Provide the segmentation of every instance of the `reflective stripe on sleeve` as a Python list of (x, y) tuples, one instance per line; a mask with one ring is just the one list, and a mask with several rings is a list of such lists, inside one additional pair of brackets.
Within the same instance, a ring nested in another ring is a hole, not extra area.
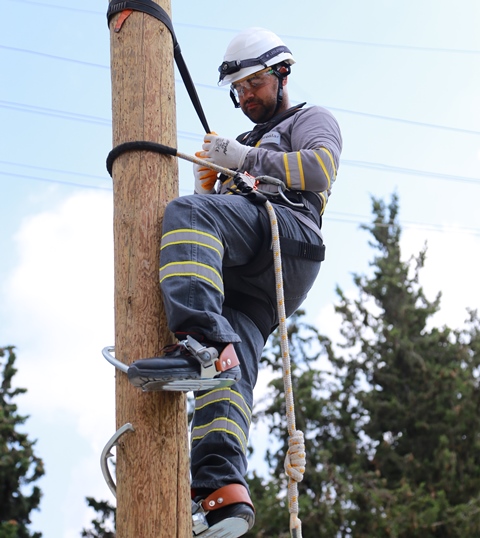
[(299, 175), (300, 185), (300, 190), (305, 190), (305, 180), (302, 162), (301, 153), (297, 151), (297, 159)]
[(329, 174), (327, 169), (320, 155), (319, 155), (316, 150), (314, 153), (317, 159), (319, 164), (322, 169), (323, 173), (327, 180), (328, 184), (328, 188), (330, 188), (331, 182), (330, 174)]

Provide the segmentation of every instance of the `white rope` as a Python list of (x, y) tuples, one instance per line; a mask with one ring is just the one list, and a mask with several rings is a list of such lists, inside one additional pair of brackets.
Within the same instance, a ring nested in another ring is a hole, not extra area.
[(271, 203), (267, 201), (265, 204), (270, 220), (272, 235), (276, 290), (282, 358), (284, 388), (286, 404), (287, 425), (289, 437), (288, 441), (289, 447), (286, 455), (284, 467), (289, 478), (288, 491), (288, 501), (290, 517), (290, 530), (291, 538), (302, 538), (301, 521), (298, 516), (299, 509), (298, 504), (298, 483), (303, 479), (306, 463), (306, 456), (303, 432), (296, 430), (290, 360), (283, 288), (283, 281), (279, 231), (275, 212)]

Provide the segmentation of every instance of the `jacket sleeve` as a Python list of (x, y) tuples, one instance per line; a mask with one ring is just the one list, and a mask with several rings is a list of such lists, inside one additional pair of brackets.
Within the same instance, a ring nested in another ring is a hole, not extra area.
[(342, 140), (339, 126), (333, 115), (325, 109), (320, 107), (311, 107), (294, 115), (291, 122), (279, 126), (280, 140), (271, 143), (272, 137), (266, 138), (265, 144), (261, 140), (258, 146), (251, 150), (247, 156), (244, 167), (249, 173), (256, 177), (260, 175), (269, 175), (283, 180), (289, 189), (312, 191), (320, 195), (323, 200), (324, 209), (333, 185), (336, 178), (342, 146)]

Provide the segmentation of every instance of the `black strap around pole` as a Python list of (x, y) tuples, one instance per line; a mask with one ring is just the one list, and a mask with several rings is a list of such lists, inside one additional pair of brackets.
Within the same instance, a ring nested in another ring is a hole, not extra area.
[(192, 103), (196, 111), (202, 125), (207, 133), (211, 132), (194, 84), (185, 62), (178, 42), (176, 38), (171, 19), (164, 9), (151, 0), (111, 0), (108, 7), (107, 14), (107, 21), (109, 26), (111, 20), (114, 15), (125, 10), (133, 10), (142, 12), (150, 15), (161, 21), (168, 29), (172, 36), (175, 61)]

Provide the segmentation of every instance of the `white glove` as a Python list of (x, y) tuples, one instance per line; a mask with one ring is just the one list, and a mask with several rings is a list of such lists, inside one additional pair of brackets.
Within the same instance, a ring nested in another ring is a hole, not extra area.
[[(195, 185), (194, 192), (198, 194), (212, 194), (215, 190), (215, 184), (217, 180), (217, 172), (211, 169), (201, 165), (194, 163), (193, 168), (195, 180)], [(196, 152), (195, 155), (200, 158), (205, 159), (205, 152)]]
[(253, 147), (243, 145), (233, 139), (219, 137), (219, 136), (211, 134), (205, 134), (203, 148), (205, 157), (215, 164), (227, 168), (236, 170), (241, 169), (248, 153)]

